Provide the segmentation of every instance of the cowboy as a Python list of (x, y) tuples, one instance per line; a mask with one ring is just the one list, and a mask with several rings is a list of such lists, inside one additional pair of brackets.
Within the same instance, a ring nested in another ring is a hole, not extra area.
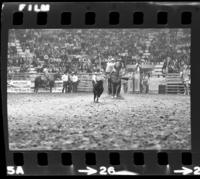
[(68, 72), (65, 72), (62, 76), (63, 86), (62, 93), (64, 93), (64, 90), (66, 94), (68, 92), (69, 84), (69, 76)]
[(93, 87), (97, 82), (102, 80), (103, 81), (104, 80), (104, 76), (102, 72), (102, 70), (101, 72), (98, 68), (92, 76), (92, 81)]
[(108, 76), (108, 94), (111, 94), (111, 86), (110, 75), (109, 74), (113, 71), (115, 63), (115, 62), (114, 58), (110, 56), (108, 59), (108, 62), (106, 68), (106, 73)]
[(77, 74), (74, 72), (71, 77), (72, 85), (72, 90), (73, 92), (77, 92), (78, 81), (79, 81)]

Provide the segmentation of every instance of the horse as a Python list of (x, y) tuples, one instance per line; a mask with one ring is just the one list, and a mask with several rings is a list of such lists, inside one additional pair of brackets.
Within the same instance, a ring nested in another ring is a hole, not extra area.
[(55, 74), (47, 74), (45, 75), (40, 75), (35, 78), (34, 83), (35, 84), (34, 88), (34, 92), (37, 93), (38, 93), (39, 88), (49, 88), (51, 94), (52, 92), (52, 90), (55, 84)]
[(122, 67), (122, 66), (121, 62), (116, 62), (113, 69), (110, 74), (110, 78), (111, 92), (112, 98), (114, 98), (115, 96), (115, 98), (119, 97), (120, 90), (121, 86), (121, 78), (120, 71)]

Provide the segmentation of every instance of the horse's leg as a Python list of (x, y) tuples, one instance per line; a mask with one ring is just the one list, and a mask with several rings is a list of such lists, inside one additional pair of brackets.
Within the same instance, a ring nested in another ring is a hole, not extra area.
[(112, 84), (110, 79), (108, 79), (108, 94), (111, 95), (112, 95)]
[(118, 97), (119, 85), (120, 84), (116, 84), (115, 97), (116, 99)]
[(94, 101), (95, 103), (96, 96), (95, 91), (94, 94)]
[(116, 92), (117, 96), (118, 98), (121, 90), (121, 82), (119, 82), (119, 84), (117, 86), (117, 91), (116, 89), (117, 93)]
[(117, 95), (118, 97), (121, 91), (121, 81), (120, 79), (119, 86)]
[(115, 84), (111, 83), (111, 91), (112, 99), (114, 96), (114, 85)]
[(63, 81), (63, 85), (62, 92), (63, 94), (64, 92), (65, 85)]

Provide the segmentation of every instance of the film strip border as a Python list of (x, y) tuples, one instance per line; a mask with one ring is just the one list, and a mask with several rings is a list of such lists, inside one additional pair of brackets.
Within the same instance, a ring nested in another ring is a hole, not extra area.
[[(192, 28), (192, 33), (197, 35), (200, 32), (198, 27), (200, 16), (199, 11), (200, 7), (199, 3), (164, 4), (160, 3), (84, 3), (22, 3), (24, 7), (19, 10), (19, 3), (12, 3), (10, 4), (5, 4), (3, 8), (2, 18), (3, 30), (4, 31), (10, 28), (123, 28), (171, 28), (175, 27), (182, 28)], [(193, 127), (199, 126), (197, 120), (192, 117), (192, 151), (164, 151), (160, 152), (156, 151), (109, 151), (72, 151), (62, 152), (52, 151), (12, 152), (8, 150), (8, 145), (6, 148), (6, 153), (7, 167), (11, 167), (7, 171), (10, 175), (15, 174), (21, 174), (21, 172), (17, 173), (17, 167), (23, 167), (24, 174), (29, 175), (64, 175), (87, 174), (78, 171), (89, 166), (98, 171), (96, 174), (111, 174), (107, 172), (102, 172), (102, 166), (107, 168), (115, 166), (115, 170), (125, 169), (133, 171), (139, 174), (175, 174), (175, 169), (178, 174), (199, 174), (200, 159), (199, 150), (198, 128)], [(197, 46), (198, 38), (192, 38), (192, 49), (193, 53), (191, 58), (193, 59), (199, 50)], [(192, 97), (196, 96), (199, 88), (193, 88), (193, 93)], [(197, 113), (198, 109), (193, 106), (193, 116)], [(197, 70), (197, 66), (193, 65), (193, 71)], [(190, 168), (185, 170), (182, 166)], [(43, 5), (49, 5), (49, 10), (47, 7)], [(7, 54), (3, 50), (2, 54)], [(193, 76), (193, 80), (198, 78)]]
[[(184, 175), (189, 174), (200, 175), (199, 171), (200, 169), (199, 163), (200, 157), (198, 153), (193, 153), (186, 151), (179, 151), (173, 152), (165, 151), (161, 152), (137, 151), (133, 152), (129, 151), (97, 151), (99, 152), (85, 151), (61, 152), (52, 151), (50, 152), (12, 152), (12, 155), (10, 155), (8, 167), (15, 167), (16, 170), (19, 166), (23, 168), (23, 172), (19, 173), (12, 173), (15, 174), (24, 174), (28, 175), (33, 174), (50, 174), (54, 175), (58, 174), (69, 175), (79, 175), (85, 174), (90, 175), (94, 174), (99, 175), (111, 175), (113, 174), (111, 169), (118, 171), (123, 168), (123, 171), (132, 171), (130, 174), (134, 172), (136, 175), (143, 174), (173, 174), (177, 174)], [(103, 172), (103, 167), (105, 167), (105, 171)], [(82, 170), (87, 169), (89, 170)]]
[[(121, 23), (120, 14), (120, 13), (116, 11), (111, 11), (113, 12), (109, 12), (107, 19), (109, 25), (117, 25)], [(69, 25), (73, 24), (72, 19), (72, 13), (70, 12), (62, 12), (60, 16), (60, 21), (61, 25)], [(86, 12), (84, 15), (84, 24), (87, 25), (95, 25), (96, 21), (96, 13), (94, 12)], [(36, 24), (39, 25), (47, 25), (48, 23), (48, 13), (46, 12), (38, 12), (36, 18)], [(168, 12), (162, 11), (158, 12), (157, 13), (157, 17), (156, 17), (158, 26), (159, 25), (164, 25), (168, 23)], [(192, 20), (192, 13), (187, 11), (185, 12), (181, 12), (180, 19), (182, 25), (187, 25), (191, 24)], [(140, 25), (144, 23), (144, 13), (139, 11), (138, 12), (134, 12), (132, 16), (133, 16), (133, 20), (132, 20), (134, 25)], [(13, 15), (13, 25), (23, 25), (23, 16), (24, 16), (23, 12), (15, 12)]]
[[(107, 3), (67, 3), (67, 5), (64, 3), (22, 3), (14, 4), (11, 8), (10, 13), (6, 17), (4, 21), (10, 26), (17, 28), (21, 28), (22, 26), (28, 28), (34, 27), (41, 28), (49, 28), (53, 27), (60, 28), (72, 28), (83, 27), (90, 28), (101, 27), (105, 28), (132, 27), (136, 28), (145, 27), (190, 27), (191, 24), (197, 22), (196, 15), (200, 5), (199, 3), (182, 3), (182, 5), (173, 4), (167, 3), (133, 3)], [(59, 12), (56, 10), (59, 9)]]

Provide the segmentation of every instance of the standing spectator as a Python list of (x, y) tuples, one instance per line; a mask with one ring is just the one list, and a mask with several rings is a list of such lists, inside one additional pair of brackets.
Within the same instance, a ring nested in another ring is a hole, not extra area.
[(148, 73), (144, 75), (143, 82), (143, 89), (144, 93), (148, 93), (149, 91), (149, 79), (150, 75)]
[(72, 85), (72, 90), (73, 92), (77, 92), (77, 88), (79, 80), (77, 74), (75, 73), (73, 73), (71, 77)]
[[(122, 78), (121, 83), (121, 87), (123, 92), (126, 93), (127, 93), (128, 87), (128, 80)], [(122, 76), (126, 76), (127, 75), (126, 70), (123, 66), (122, 71)]]
[(128, 81), (126, 79), (126, 86), (125, 90), (126, 88), (125, 92), (128, 91), (129, 93), (133, 93), (133, 88), (134, 90), (133, 86), (134, 88), (133, 81), (134, 73), (133, 72), (129, 72), (128, 78), (129, 76)]
[(68, 85), (69, 83), (68, 92), (71, 93), (72, 93), (72, 76), (73, 72), (70, 71), (69, 74), (69, 80)]
[(184, 68), (182, 72), (181, 71), (181, 76), (183, 81), (184, 87), (184, 95), (189, 95), (190, 81), (190, 71), (189, 67), (186, 66), (188, 65), (184, 65)]
[(136, 71), (134, 76), (134, 80), (135, 84), (134, 83), (135, 90), (134, 88), (135, 93), (140, 93), (140, 75), (141, 69), (140, 64), (136, 64)]
[(69, 76), (68, 72), (65, 72), (62, 77), (63, 85), (62, 93), (64, 93), (65, 90), (65, 93), (69, 92)]
[(108, 74), (108, 94), (111, 94), (111, 83), (110, 76), (109, 76), (112, 71), (114, 67), (115, 62), (114, 64), (114, 58), (110, 57), (109, 56), (108, 62), (106, 68), (106, 74)]

